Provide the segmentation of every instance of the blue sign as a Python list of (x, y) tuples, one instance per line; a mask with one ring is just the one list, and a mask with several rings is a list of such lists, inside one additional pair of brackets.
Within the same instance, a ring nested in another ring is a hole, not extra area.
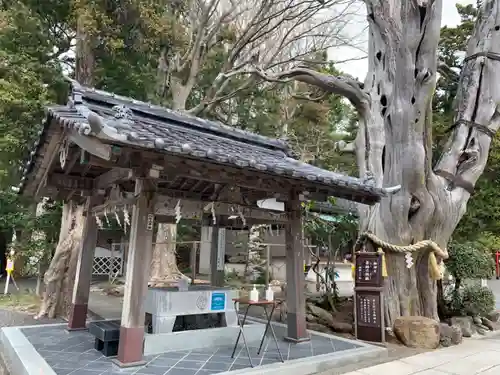
[(212, 293), (211, 298), (211, 306), (210, 310), (213, 311), (224, 311), (225, 309), (225, 304), (226, 300), (225, 293)]

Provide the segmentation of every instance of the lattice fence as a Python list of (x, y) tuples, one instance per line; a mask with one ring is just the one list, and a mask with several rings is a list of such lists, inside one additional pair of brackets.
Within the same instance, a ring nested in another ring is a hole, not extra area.
[(122, 276), (123, 272), (123, 258), (118, 256), (112, 257), (104, 257), (94, 257), (93, 266), (93, 270), (92, 274), (96, 276), (107, 275), (118, 276)]

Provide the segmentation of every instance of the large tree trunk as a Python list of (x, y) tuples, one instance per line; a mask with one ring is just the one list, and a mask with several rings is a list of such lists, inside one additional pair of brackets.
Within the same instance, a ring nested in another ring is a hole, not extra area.
[[(438, 213), (441, 198), (436, 191), (431, 175), (430, 154), (430, 122), (429, 113), (436, 80), (437, 54), (441, 17), (441, 0), (418, 1), (414, 0), (381, 2), (373, 0), (367, 2), (370, 35), (369, 48), (369, 73), (365, 81), (364, 89), (370, 98), (369, 104), (360, 108), (360, 123), (357, 140), (358, 162), (361, 176), (372, 174), (378, 186), (402, 186), (401, 191), (369, 209), (365, 208), (361, 214), (361, 230), (368, 230), (387, 242), (399, 245), (406, 245), (426, 239), (432, 239), (444, 248), (450, 235), (439, 230)], [(386, 321), (391, 326), (395, 318), (404, 315), (423, 315), (437, 318), (435, 283), (430, 279), (427, 268), (428, 254), (419, 254), (415, 260), (415, 266), (408, 270), (403, 254), (390, 254), (386, 256), (388, 275), (386, 283)]]
[[(373, 0), (367, 1), (368, 19), (370, 23), (370, 71), (363, 88), (369, 95), (369, 105), (359, 106), (361, 118), (357, 142), (358, 160), (361, 174), (372, 173), (378, 186), (402, 185), (401, 191), (362, 213), (362, 230), (369, 230), (382, 239), (397, 245), (406, 245), (430, 238), (445, 250), (453, 231), (466, 210), (466, 205), (475, 184), (485, 167), (492, 134), (497, 131), (500, 121), (496, 109), (499, 102), (500, 64), (497, 60), (473, 57), (464, 64), (457, 101), (456, 127), (436, 168), (432, 170), (431, 117), (431, 100), (435, 88), (437, 65), (437, 47), (439, 38), (442, 0), (412, 0), (383, 2)], [(391, 326), (396, 318), (403, 315), (422, 315), (437, 319), (436, 284), (429, 276), (428, 263), (428, 252), (415, 254), (415, 265), (408, 270), (403, 254), (389, 253), (386, 258), (389, 277), (386, 282), (386, 321)], [(499, 32), (495, 30), (498, 5), (492, 0), (483, 5), (483, 16), (479, 19), (474, 35), (469, 42), (468, 56), (500, 48)], [(472, 123), (483, 125), (488, 129), (476, 126)]]
[(151, 275), (149, 284), (152, 286), (163, 286), (175, 282), (180, 279), (182, 275), (177, 266), (176, 251), (177, 225), (173, 224), (159, 224), (156, 238), (156, 242), (154, 246), (151, 268)]
[[(176, 254), (177, 230), (177, 224), (171, 224), (159, 223), (153, 253), (151, 267), (151, 272), (149, 285), (154, 286), (159, 286), (171, 284), (186, 276), (181, 273), (178, 268)], [(192, 83), (185, 84), (171, 73), (166, 60), (167, 58), (166, 53), (163, 49), (158, 63), (157, 76), (157, 81), (158, 87), (157, 96), (161, 99), (164, 94), (165, 85), (169, 85), (170, 91), (172, 95), (172, 109), (182, 112), (185, 111), (187, 100), (191, 92), (193, 85)]]
[(81, 205), (75, 205), (71, 202), (64, 204), (63, 208), (61, 226), (59, 240), (53, 257), (49, 267), (45, 275), (45, 282), (46, 288), (44, 297), (38, 317), (47, 315), (50, 319), (58, 316), (68, 316), (72, 296), (79, 250), (82, 239), (84, 218), (83, 215), (84, 207)]

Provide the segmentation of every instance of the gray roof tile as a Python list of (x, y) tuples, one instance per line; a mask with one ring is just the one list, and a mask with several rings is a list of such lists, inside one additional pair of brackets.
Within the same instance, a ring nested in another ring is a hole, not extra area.
[[(93, 134), (99, 137), (99, 130), (118, 142), (175, 154), (185, 155), (217, 163), (227, 164), (242, 168), (270, 173), (285, 178), (292, 178), (313, 182), (333, 190), (338, 189), (352, 191), (354, 200), (374, 203), (384, 196), (398, 190), (397, 188), (381, 188), (360, 179), (325, 170), (302, 162), (293, 158), (290, 149), (285, 141), (266, 137), (226, 126), (220, 123), (198, 118), (157, 106), (93, 89), (85, 88), (78, 85), (73, 90), (73, 101), (66, 106), (52, 106), (48, 108), (49, 117), (55, 118), (62, 125), (79, 130), (83, 134)], [(24, 171), (25, 176), (29, 172), (37, 153), (36, 147)], [(43, 132), (38, 143), (43, 143)]]

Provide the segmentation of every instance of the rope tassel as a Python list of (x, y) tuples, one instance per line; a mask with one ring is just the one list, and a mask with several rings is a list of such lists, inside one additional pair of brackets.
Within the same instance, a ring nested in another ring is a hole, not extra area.
[(428, 261), (429, 275), (432, 280), (441, 280), (443, 276), (441, 272), (441, 270), (439, 266), (434, 252), (430, 252)]
[(441, 267), (444, 263), (438, 264), (437, 257), (443, 259), (448, 259), (448, 252), (440, 248), (436, 243), (431, 240), (424, 240), (417, 243), (405, 246), (391, 244), (382, 240), (372, 233), (366, 232), (360, 235), (354, 246), (354, 252), (358, 251), (362, 247), (364, 242), (368, 240), (377, 247), (377, 252), (382, 255), (382, 274), (384, 278), (388, 276), (384, 250), (399, 254), (406, 253), (407, 263), (409, 268), (413, 265), (412, 258), (412, 253), (424, 250), (430, 249), (428, 261), (428, 271), (429, 277), (433, 280), (442, 280), (444, 272)]
[(385, 277), (389, 277), (388, 276), (386, 261), (385, 254), (382, 248), (380, 246), (377, 251), (378, 253), (382, 255), (381, 265), (382, 269), (382, 277), (387, 278)]

